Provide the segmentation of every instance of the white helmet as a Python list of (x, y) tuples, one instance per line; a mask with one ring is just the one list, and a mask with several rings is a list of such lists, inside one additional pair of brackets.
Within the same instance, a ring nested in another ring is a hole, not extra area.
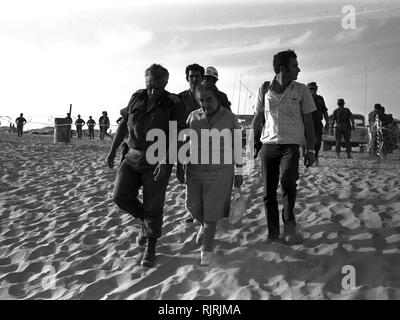
[(218, 73), (216, 69), (214, 67), (210, 66), (208, 67), (207, 67), (205, 72), (205, 76), (211, 76), (217, 79), (218, 81)]

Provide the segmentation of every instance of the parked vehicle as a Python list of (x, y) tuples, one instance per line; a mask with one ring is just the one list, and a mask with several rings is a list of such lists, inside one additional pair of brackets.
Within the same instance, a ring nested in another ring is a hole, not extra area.
[[(353, 114), (353, 118), (355, 123), (355, 130), (351, 132), (351, 147), (360, 147), (360, 152), (364, 152), (369, 141), (369, 130), (365, 123), (365, 117), (360, 114)], [(336, 145), (335, 132), (335, 128), (331, 128), (332, 129), (327, 132), (322, 135), (322, 145), (323, 151), (327, 151), (332, 149), (332, 147)], [(341, 146), (345, 148), (344, 140), (342, 136)], [(332, 116), (333, 115), (329, 116), (330, 123), (332, 123)]]

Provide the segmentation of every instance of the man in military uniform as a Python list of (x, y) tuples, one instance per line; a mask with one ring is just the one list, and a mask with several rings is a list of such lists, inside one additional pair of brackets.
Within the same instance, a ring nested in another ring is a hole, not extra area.
[(67, 139), (66, 144), (70, 143), (72, 138), (72, 131), (71, 126), (73, 122), (71, 117), (70, 113), (67, 113), (67, 117), (65, 118), (66, 122), (67, 130)]
[(22, 137), (23, 135), (23, 126), (26, 124), (27, 120), (23, 117), (23, 113), (20, 114), (20, 115), (15, 121), (17, 125), (17, 131), (18, 137)]
[(100, 133), (100, 140), (104, 140), (105, 135), (108, 135), (107, 131), (110, 125), (110, 122), (106, 111), (104, 111), (103, 110), (102, 115), (99, 119)]
[[(189, 84), (189, 89), (180, 93), (178, 95), (184, 106), (184, 118), (187, 119), (190, 113), (195, 110), (199, 109), (200, 107), (196, 98), (195, 97), (195, 91), (198, 86), (202, 83), (204, 77), (205, 69), (200, 65), (196, 64), (192, 64), (187, 66), (185, 71), (186, 75), (186, 79)], [(186, 223), (191, 223), (194, 219), (189, 213), (185, 220)], [(178, 170), (182, 170), (181, 166)]]
[(92, 118), (92, 116), (89, 116), (89, 120), (87, 122), (89, 137), (89, 139), (94, 139), (94, 127), (96, 124), (96, 123)]
[[(206, 69), (203, 82), (207, 82), (211, 83), (215, 85), (218, 80), (218, 73), (215, 67), (210, 66), (206, 68)], [(231, 103), (228, 99), (226, 94), (224, 92), (220, 91), (219, 91), (218, 95), (218, 99), (222, 106), (230, 110)]]
[(327, 110), (323, 97), (317, 94), (318, 88), (316, 82), (311, 82), (307, 85), (312, 95), (316, 109), (316, 110), (312, 112), (312, 116), (314, 125), (315, 135), (316, 140), (315, 145), (315, 165), (319, 165), (319, 161), (318, 157), (321, 146), (322, 140), (323, 128), (322, 119), (326, 120), (325, 121), (326, 129), (329, 125), (329, 122)]
[(184, 105), (185, 113), (185, 120), (191, 112), (195, 110), (200, 108), (200, 107), (195, 97), (195, 91), (198, 86), (202, 83), (204, 76), (205, 71), (203, 67), (197, 64), (191, 64), (186, 67), (186, 79), (189, 84), (189, 89), (182, 92), (178, 95), (180, 99)]
[(81, 119), (80, 115), (78, 115), (78, 119), (75, 122), (77, 133), (77, 135), (78, 139), (82, 139), (82, 128), (85, 123), (86, 122), (82, 119)]
[[(109, 153), (106, 160), (109, 167), (113, 167), (117, 149), (124, 140), (128, 146), (129, 150), (119, 168), (116, 178), (113, 199), (117, 206), (141, 221), (141, 231), (137, 238), (137, 243), (140, 247), (146, 244), (146, 248), (140, 264), (145, 267), (152, 267), (155, 262), (155, 251), (157, 239), (161, 236), (163, 220), (163, 209), (166, 191), (173, 164), (168, 164), (168, 158), (155, 164), (150, 163), (147, 154), (148, 148), (155, 142), (146, 140), (146, 135), (150, 130), (157, 129), (165, 133), (166, 139), (167, 154), (168, 156), (169, 138), (174, 137), (174, 133), (169, 132), (169, 121), (176, 121), (178, 133), (185, 125), (183, 105), (177, 96), (165, 91), (169, 76), (168, 70), (157, 64), (152, 64), (145, 72), (146, 89), (139, 90), (132, 95), (127, 107), (121, 110), (122, 119), (117, 130)], [(137, 198), (140, 187), (143, 187), (143, 203)]]
[(350, 109), (344, 107), (345, 103), (344, 99), (340, 98), (337, 101), (338, 108), (333, 111), (332, 127), (336, 122), (336, 130), (335, 134), (336, 144), (336, 149), (337, 157), (340, 158), (341, 144), (341, 139), (343, 135), (346, 147), (347, 158), (352, 158), (351, 153), (351, 144), (350, 140), (351, 134), (351, 130), (355, 131), (355, 124)]

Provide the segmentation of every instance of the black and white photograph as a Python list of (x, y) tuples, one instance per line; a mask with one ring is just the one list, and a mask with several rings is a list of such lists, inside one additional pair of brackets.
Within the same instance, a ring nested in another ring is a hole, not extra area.
[(0, 300), (107, 300), (154, 301), (146, 306), (150, 318), (247, 317), (252, 309), (242, 301), (281, 300), (400, 300), (400, 19), (400, 2), (395, 0), (148, 0), (144, 1), (122, 0), (1, 0), (0, 13)]

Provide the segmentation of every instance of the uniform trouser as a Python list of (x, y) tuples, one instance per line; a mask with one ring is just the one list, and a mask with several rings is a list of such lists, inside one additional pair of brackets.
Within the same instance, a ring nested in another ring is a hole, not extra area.
[(351, 129), (349, 126), (343, 125), (337, 125), (336, 128), (335, 136), (336, 142), (336, 147), (335, 149), (337, 153), (340, 153), (341, 149), (341, 137), (343, 136), (345, 141), (346, 149), (346, 153), (349, 154), (351, 153), (351, 144), (350, 139), (351, 133)]
[(315, 156), (317, 160), (318, 158), (319, 152), (321, 148), (322, 140), (323, 127), (322, 123), (317, 123), (319, 124), (314, 123), (315, 131), (316, 142), (315, 143)]
[(88, 127), (89, 134), (89, 138), (94, 138), (94, 127)]
[(18, 125), (17, 123), (17, 129), (18, 137), (23, 135), (23, 125)]
[(297, 194), (297, 181), (299, 177), (298, 166), (299, 168), (299, 145), (295, 144), (279, 145), (275, 145), (263, 144), (261, 151), (261, 161), (263, 177), (264, 201), (269, 233), (274, 234), (279, 234), (279, 214), (277, 196), (277, 190), (279, 181), (280, 171), (282, 172), (281, 181), (283, 192), (282, 198), (283, 204), (282, 219), (284, 223), (296, 223), (294, 212), (294, 208)]
[(105, 127), (104, 126), (100, 126), (100, 140), (103, 140), (105, 135)]
[(71, 142), (72, 136), (72, 132), (70, 124), (68, 127), (67, 125), (67, 143)]
[[(114, 189), (113, 199), (117, 206), (133, 216), (142, 220), (142, 229), (144, 237), (153, 237), (157, 238), (161, 237), (163, 220), (163, 208), (165, 199), (166, 191), (171, 173), (172, 169), (169, 165), (167, 173), (160, 181), (155, 181), (153, 173), (155, 166), (135, 166), (124, 159), (118, 171)], [(137, 199), (140, 187), (143, 187), (143, 202)]]
[(81, 139), (82, 139), (82, 126), (78, 126), (76, 127), (77, 131), (77, 137)]

